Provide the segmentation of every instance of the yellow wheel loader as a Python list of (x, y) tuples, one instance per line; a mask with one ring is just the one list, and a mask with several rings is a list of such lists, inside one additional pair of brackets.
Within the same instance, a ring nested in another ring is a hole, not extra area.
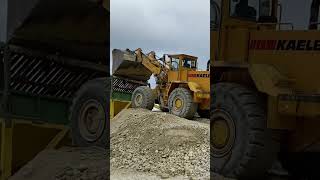
[(296, 177), (308, 175), (312, 176), (313, 164), (308, 159), (316, 159), (320, 149), (319, 143), (320, 135), (319, 131), (320, 123), (320, 83), (317, 79), (320, 75), (320, 33), (317, 28), (319, 11), (319, 1), (313, 1), (312, 7), (309, 30), (295, 30), (291, 23), (280, 21), (283, 12), (281, 6), (277, 0), (211, 0), (211, 70), (212, 74), (211, 83), (211, 170), (228, 177), (250, 179), (259, 179), (267, 173), (276, 159), (280, 161), (289, 174)]
[(201, 71), (197, 70), (197, 57), (183, 54), (173, 55), (164, 55), (161, 59), (156, 59), (155, 53), (151, 52), (145, 55), (140, 48), (135, 51), (128, 50), (124, 51), (116, 49), (113, 52), (113, 76), (119, 77), (121, 78), (144, 82), (148, 81), (153, 74), (155, 78), (157, 87), (154, 90), (147, 86), (141, 86), (135, 89), (132, 94), (132, 108), (143, 108), (151, 110), (153, 109), (155, 103), (159, 103), (161, 110), (166, 111), (183, 118), (192, 119), (197, 112), (201, 116), (209, 116), (210, 100), (209, 101), (210, 92), (210, 75), (209, 71)]

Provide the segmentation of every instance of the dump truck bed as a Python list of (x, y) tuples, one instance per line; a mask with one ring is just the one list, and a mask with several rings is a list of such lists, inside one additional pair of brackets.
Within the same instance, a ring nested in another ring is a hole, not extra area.
[[(109, 76), (110, 72), (109, 63), (109, 12), (102, 5), (90, 0), (32, 0), (28, 1), (18, 0), (0, 0), (0, 98), (9, 99), (5, 103), (10, 105), (11, 114), (15, 117), (18, 116), (24, 119), (28, 119), (66, 124), (68, 123), (68, 106), (76, 91), (87, 81), (96, 78)], [(52, 114), (45, 112), (42, 108), (49, 110)], [(26, 107), (25, 104), (32, 104)]]
[(54, 54), (57, 53), (66, 56), (82, 59), (101, 64), (109, 64), (106, 60), (109, 53), (109, 12), (102, 5), (90, 0), (70, 0), (66, 1), (60, 0), (32, 0), (28, 1), (18, 0), (0, 0), (0, 42), (13, 44), (43, 51)]

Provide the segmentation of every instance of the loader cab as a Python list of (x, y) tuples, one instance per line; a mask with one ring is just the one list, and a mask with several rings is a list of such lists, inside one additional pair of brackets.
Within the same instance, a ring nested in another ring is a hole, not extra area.
[(210, 2), (211, 26), (211, 30), (216, 30), (219, 26), (221, 22), (225, 24), (226, 23), (230, 24), (231, 23), (242, 23), (246, 21), (254, 23), (277, 23), (277, 18), (278, 0), (211, 0)]
[[(258, 30), (267, 29), (272, 30), (276, 29), (278, 18), (277, 19), (278, 0), (211, 0), (210, 10), (211, 18), (210, 16), (211, 38), (210, 42), (211, 52), (210, 58), (212, 61), (225, 60), (234, 63), (239, 63), (247, 60), (248, 35), (248, 31), (253, 30)], [(210, 64), (214, 66), (214, 62)]]
[(197, 60), (198, 58), (196, 57), (184, 54), (178, 54), (174, 55), (168, 55), (169, 58), (171, 63), (171, 67), (169, 72), (168, 73), (168, 82), (172, 82), (183, 81), (185, 82), (188, 81), (188, 73), (191, 71), (196, 71), (197, 69)]
[(192, 56), (183, 54), (179, 54), (177, 55), (168, 55), (169, 59), (170, 57), (171, 66), (171, 70), (176, 71), (187, 69), (196, 70), (197, 68), (197, 57)]

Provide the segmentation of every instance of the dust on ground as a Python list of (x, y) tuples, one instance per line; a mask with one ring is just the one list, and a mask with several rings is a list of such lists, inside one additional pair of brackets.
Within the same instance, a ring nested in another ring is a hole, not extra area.
[(167, 113), (159, 112), (153, 112), (142, 109), (126, 109), (119, 113), (111, 122), (111, 164), (112, 168), (111, 175), (111, 179), (124, 179), (131, 172), (135, 172), (157, 179), (210, 179), (210, 175), (209, 171), (210, 167), (209, 148), (209, 124), (201, 122), (187, 120)]
[(58, 150), (45, 150), (41, 152), (31, 161), (10, 178), (10, 180), (18, 180), (22, 179), (29, 180), (92, 180), (107, 180), (109, 176), (109, 168), (107, 167), (108, 161), (107, 152), (105, 149), (97, 147), (83, 148), (65, 147)]

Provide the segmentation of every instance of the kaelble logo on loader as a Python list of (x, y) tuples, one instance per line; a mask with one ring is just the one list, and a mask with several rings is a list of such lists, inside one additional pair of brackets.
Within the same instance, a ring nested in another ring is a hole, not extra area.
[(249, 49), (252, 50), (270, 50), (289, 51), (320, 51), (320, 40), (251, 40), (250, 42)]
[(188, 77), (199, 78), (210, 78), (210, 74), (188, 74)]

